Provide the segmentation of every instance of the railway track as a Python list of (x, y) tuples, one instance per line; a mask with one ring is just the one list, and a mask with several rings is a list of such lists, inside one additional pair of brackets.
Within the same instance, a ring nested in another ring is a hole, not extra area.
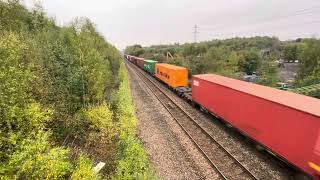
[(133, 72), (137, 74), (140, 79), (145, 83), (147, 88), (151, 90), (151, 91), (159, 101), (167, 110), (172, 116), (182, 129), (188, 136), (203, 155), (208, 161), (215, 171), (219, 174), (222, 179), (259, 179), (240, 162), (212, 136), (203, 128), (197, 122), (194, 118), (193, 118), (182, 108), (154, 82), (150, 78), (146, 73), (137, 67), (127, 63), (127, 65)]

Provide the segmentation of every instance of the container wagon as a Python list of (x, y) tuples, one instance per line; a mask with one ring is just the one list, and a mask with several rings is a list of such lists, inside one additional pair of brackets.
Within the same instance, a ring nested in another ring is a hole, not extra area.
[(197, 75), (192, 77), (192, 100), (210, 112), (219, 117), (240, 131), (263, 145), (274, 153), (308, 174), (312, 175), (314, 178), (319, 179), (320, 165), (320, 101), (317, 99), (293, 93), (272, 88), (211, 74)]
[(144, 69), (144, 58), (140, 58), (136, 57), (135, 60), (136, 58), (136, 62), (137, 66), (141, 68), (142, 69)]
[(159, 61), (149, 60), (145, 60), (144, 63), (144, 70), (148, 72), (153, 75), (155, 74), (155, 67), (158, 62)]
[(178, 87), (183, 87), (188, 86), (188, 72), (187, 68), (172, 65), (168, 64), (161, 63), (157, 63), (156, 66), (156, 77), (174, 89)]

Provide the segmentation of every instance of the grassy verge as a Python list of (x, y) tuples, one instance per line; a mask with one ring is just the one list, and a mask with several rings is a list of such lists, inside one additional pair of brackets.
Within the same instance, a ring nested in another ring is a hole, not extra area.
[(114, 179), (157, 179), (153, 170), (149, 163), (148, 157), (145, 152), (143, 146), (139, 140), (136, 136), (135, 131), (136, 131), (137, 119), (135, 115), (134, 106), (133, 107), (131, 92), (129, 84), (128, 75), (127, 70), (122, 62), (119, 72), (120, 83), (119, 90), (116, 95), (117, 99), (116, 98), (117, 105), (116, 114), (119, 125), (120, 131), (120, 141), (118, 155), (117, 154), (118, 160), (117, 170)]

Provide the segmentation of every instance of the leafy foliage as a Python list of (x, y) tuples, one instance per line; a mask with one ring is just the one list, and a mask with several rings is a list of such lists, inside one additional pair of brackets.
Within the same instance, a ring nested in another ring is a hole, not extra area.
[(298, 59), (298, 49), (297, 45), (293, 44), (288, 44), (290, 45), (286, 45), (284, 48), (283, 53), (283, 58), (287, 61), (292, 61), (292, 60), (294, 61)]
[[(306, 41), (302, 48), (302, 52), (300, 56), (300, 68), (298, 74), (298, 80), (302, 81), (306, 82), (303, 84), (307, 84), (315, 82), (320, 81), (319, 76), (316, 75), (320, 72), (320, 40), (312, 39)], [(319, 78), (317, 80), (316, 76), (317, 77)]]
[[(298, 75), (296, 81), (297, 86), (302, 87), (302, 86), (306, 86), (314, 84), (319, 84), (320, 82), (320, 40), (316, 39), (308, 39), (303, 45), (301, 49), (299, 70)], [(320, 98), (320, 91), (318, 90), (308, 95), (315, 97)]]
[(51, 148), (48, 141), (48, 133), (40, 131), (36, 134), (32, 134), (33, 137), (30, 137), (23, 140), (15, 152), (10, 156), (10, 160), (8, 164), (4, 169), (7, 171), (6, 176), (12, 177), (16, 177), (20, 179), (37, 179), (41, 178), (56, 179), (62, 178), (69, 174), (72, 169), (72, 165), (69, 161), (68, 155), (69, 151), (65, 149), (59, 147), (55, 148)]
[(276, 87), (278, 82), (279, 82), (278, 73), (277, 64), (273, 62), (264, 61), (263, 60), (259, 70), (257, 71), (261, 72), (259, 81), (258, 81), (260, 84), (269, 86)]
[(97, 180), (101, 178), (93, 171), (92, 167), (93, 165), (91, 161), (85, 155), (81, 154), (79, 157), (76, 167), (71, 176), (71, 179), (74, 180), (88, 179), (93, 180)]
[(238, 65), (240, 69), (241, 70), (247, 74), (251, 75), (252, 74), (258, 69), (261, 63), (260, 55), (255, 52), (251, 51), (250, 52), (246, 52), (242, 53), (242, 57), (240, 59), (238, 63)]
[(127, 48), (126, 48), (125, 52), (126, 54), (130, 54), (135, 56), (139, 56), (143, 54), (145, 52), (141, 45), (136, 44), (136, 45), (131, 46)]
[[(124, 105), (116, 102), (111, 105), (114, 94), (118, 94), (117, 98), (127, 102), (126, 98), (131, 98), (127, 92), (129, 87), (126, 77), (126, 71), (121, 70), (122, 76), (118, 77), (121, 59), (119, 51), (108, 43), (96, 30), (94, 24), (85, 18), (76, 19), (73, 23), (65, 27), (56, 26), (54, 21), (46, 17), (40, 5), (33, 10), (28, 10), (21, 5), (18, 0), (9, 0), (0, 2), (0, 161), (0, 176), (6, 179), (98, 179), (102, 177), (110, 178), (114, 174), (118, 164), (119, 145), (126, 142), (119, 137), (130, 130), (130, 135), (138, 144), (128, 144), (126, 148), (139, 147), (139, 153), (144, 153), (143, 147), (138, 142), (135, 137), (132, 121), (126, 122), (124, 118), (128, 117), (126, 111), (129, 107), (131, 117), (136, 121), (132, 105)], [(93, 162), (103, 161), (107, 166), (98, 174), (93, 171)], [(121, 83), (126, 83), (126, 89), (118, 88)], [(144, 174), (144, 170), (137, 173)], [(121, 123), (117, 120), (122, 117)]]

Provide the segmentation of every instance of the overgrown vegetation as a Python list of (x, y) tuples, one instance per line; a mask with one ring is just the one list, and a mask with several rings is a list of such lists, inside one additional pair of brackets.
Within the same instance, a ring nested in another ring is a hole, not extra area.
[[(0, 127), (0, 176), (4, 179), (91, 179), (111, 178), (118, 179), (124, 178), (129, 179), (140, 177), (154, 178), (153, 172), (148, 164), (148, 160), (143, 148), (135, 136), (136, 121), (126, 73), (118, 50), (107, 42), (96, 30), (93, 24), (87, 18), (81, 18), (76, 20), (68, 26), (62, 27), (56, 26), (54, 20), (47, 18), (40, 6), (30, 12), (15, 0), (6, 1), (0, 0)], [(99, 173), (93, 172), (93, 165), (101, 161), (107, 164)]]
[[(139, 45), (130, 46), (126, 48), (125, 53), (156, 60), (162, 62), (188, 67), (190, 75), (208, 73), (215, 73), (234, 78), (243, 79), (245, 75), (250, 75), (254, 74), (258, 76), (257, 83), (269, 86), (275, 87), (279, 81), (279, 67), (282, 62), (294, 62), (299, 59), (299, 70), (292, 88), (304, 86), (312, 84), (320, 83), (319, 75), (320, 53), (319, 48), (320, 40), (316, 39), (298, 39), (294, 41), (281, 41), (275, 37), (253, 37), (251, 38), (235, 38), (223, 40), (214, 40), (205, 42), (167, 45), (156, 45), (148, 47), (142, 47)], [(319, 91), (318, 91), (310, 96), (319, 97)], [(167, 56), (168, 51), (173, 57)]]
[(133, 105), (132, 100), (127, 72), (125, 68), (122, 63), (119, 73), (120, 83), (119, 90), (116, 96), (115, 101), (117, 105), (116, 112), (117, 116), (116, 117), (119, 124), (120, 132), (120, 150), (118, 151), (117, 160), (119, 161), (119, 165), (117, 168), (117, 172), (115, 176), (116, 179), (156, 179), (153, 171), (148, 163), (148, 159), (145, 153), (142, 145), (139, 140), (135, 136), (135, 132), (137, 121), (135, 114)]

